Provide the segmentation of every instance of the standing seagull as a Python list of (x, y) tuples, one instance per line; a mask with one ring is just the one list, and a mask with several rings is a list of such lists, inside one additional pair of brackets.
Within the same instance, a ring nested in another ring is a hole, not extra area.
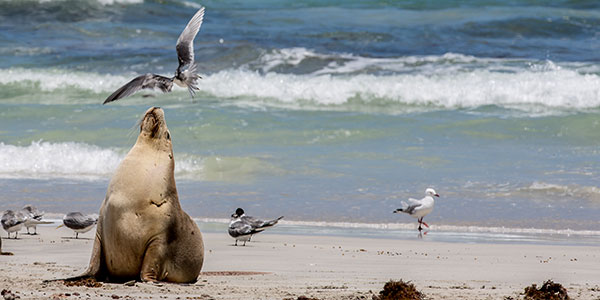
[(419, 225), (418, 230), (421, 231), (422, 229), (421, 224), (422, 224), (429, 228), (427, 223), (423, 222), (423, 218), (433, 210), (434, 206), (434, 196), (439, 198), (439, 194), (437, 194), (433, 188), (427, 188), (425, 192), (426, 196), (420, 200), (409, 198), (410, 204), (402, 200), (402, 208), (396, 209), (393, 213), (403, 212), (408, 214), (418, 219)]
[(24, 225), (27, 229), (27, 234), (31, 235), (30, 231), (30, 227), (31, 228), (35, 229), (34, 230), (33, 236), (37, 234), (37, 225), (42, 224), (50, 224), (53, 222), (49, 222), (41, 221), (44, 214), (44, 212), (40, 212), (37, 208), (32, 205), (26, 205), (22, 208), (21, 213), (24, 215), (25, 219)]
[(98, 220), (98, 218), (94, 216), (90, 215), (86, 216), (79, 212), (71, 212), (64, 216), (63, 221), (63, 225), (58, 225), (57, 229), (63, 226), (65, 226), (73, 230), (76, 234), (76, 240), (79, 233), (85, 233), (91, 230)]
[(194, 62), (194, 49), (193, 45), (194, 39), (198, 32), (203, 21), (204, 11), (204, 7), (201, 7), (191, 19), (177, 40), (176, 48), (179, 64), (178, 68), (175, 72), (175, 76), (170, 78), (150, 73), (136, 77), (110, 95), (103, 103), (104, 104), (129, 96), (142, 89), (151, 89), (158, 88), (163, 92), (170, 92), (174, 82), (181, 87), (187, 88), (193, 98), (195, 91), (199, 90), (196, 84), (197, 79), (202, 77), (196, 74), (196, 65)]
[(8, 234), (8, 238), (10, 238), (10, 233), (15, 231), (15, 240), (18, 236), (18, 231), (21, 230), (25, 221), (25, 218), (21, 212), (15, 212), (11, 210), (6, 210), (2, 216), (1, 220), (2, 226)]
[(230, 236), (235, 239), (235, 247), (238, 241), (243, 241), (245, 246), (246, 242), (250, 240), (252, 235), (261, 232), (266, 229), (275, 225), (280, 220), (284, 217), (282, 216), (274, 220), (266, 221), (260, 220), (250, 216), (246, 216), (244, 210), (241, 208), (237, 208), (236, 212), (231, 215), (231, 221), (228, 230)]

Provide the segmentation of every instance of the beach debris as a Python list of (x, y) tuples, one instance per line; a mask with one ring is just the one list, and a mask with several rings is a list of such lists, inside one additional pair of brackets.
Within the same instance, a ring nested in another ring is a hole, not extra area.
[[(257, 275), (261, 275), (272, 274), (268, 272), (243, 271), (208, 271), (206, 272), (201, 272), (200, 276), (246, 276)], [(203, 280), (204, 283), (207, 280)]]
[(9, 290), (3, 289), (0, 294), (1, 295), (2, 295), (4, 300), (9, 300), (20, 299), (20, 296), (16, 295)]
[(98, 288), (103, 286), (102, 283), (98, 282), (95, 278), (91, 277), (83, 277), (85, 278), (81, 278), (72, 280), (64, 280), (64, 284), (71, 287), (74, 286), (82, 286), (94, 288)]
[(570, 300), (567, 291), (560, 283), (556, 283), (551, 280), (547, 280), (547, 281), (543, 283), (542, 287), (538, 289), (536, 284), (532, 284), (532, 285), (525, 288), (525, 293), (524, 300)]
[(415, 286), (409, 281), (405, 283), (402, 279), (398, 281), (391, 280), (385, 283), (383, 290), (379, 291), (379, 295), (373, 295), (372, 299), (375, 300), (421, 300), (425, 298), (425, 295), (417, 290)]
[(130, 280), (132, 281), (128, 281), (123, 284), (126, 286), (135, 286), (136, 280)]

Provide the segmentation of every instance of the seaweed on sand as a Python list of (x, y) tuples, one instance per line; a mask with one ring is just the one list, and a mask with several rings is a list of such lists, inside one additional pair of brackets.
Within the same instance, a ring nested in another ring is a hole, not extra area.
[(379, 295), (373, 295), (373, 300), (420, 300), (424, 299), (425, 295), (417, 290), (414, 284), (402, 280), (398, 281), (390, 280), (385, 284), (383, 290), (379, 291)]

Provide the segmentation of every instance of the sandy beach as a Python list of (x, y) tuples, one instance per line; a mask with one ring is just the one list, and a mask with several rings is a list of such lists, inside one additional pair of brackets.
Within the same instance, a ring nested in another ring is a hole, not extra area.
[(91, 251), (93, 232), (86, 233), (76, 240), (69, 229), (39, 226), (37, 236), (20, 235), (18, 240), (3, 238), (3, 250), (13, 252), (14, 256), (0, 256), (0, 288), (9, 290), (22, 299), (95, 299), (99, 298), (152, 299), (296, 299), (301, 296), (323, 299), (370, 299), (389, 279), (411, 281), (430, 299), (501, 299), (507, 296), (517, 298), (525, 286), (551, 279), (567, 288), (570, 296), (575, 299), (597, 299), (600, 295), (600, 248), (579, 246), (443, 243), (420, 240), (405, 240), (271, 234), (267, 232), (256, 236), (245, 247), (233, 245), (233, 240), (225, 233), (204, 233), (206, 251), (203, 271), (197, 283), (188, 285), (136, 283), (134, 287), (118, 284), (104, 284), (100, 288), (68, 287), (61, 282), (43, 283), (43, 280), (75, 275), (86, 269)]

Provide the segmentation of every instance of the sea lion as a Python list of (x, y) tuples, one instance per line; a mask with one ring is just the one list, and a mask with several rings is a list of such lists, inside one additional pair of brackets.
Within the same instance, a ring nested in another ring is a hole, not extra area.
[(135, 144), (118, 167), (109, 184), (106, 196), (101, 206), (93, 249), (88, 270), (80, 276), (73, 278), (92, 277), (102, 281), (124, 281), (133, 279), (152, 282), (161, 281), (180, 283), (195, 282), (203, 265), (204, 251), (202, 236), (197, 225), (182, 209), (179, 202), (174, 176), (174, 162), (170, 132), (165, 121), (163, 110), (158, 107), (152, 107), (146, 111), (140, 125), (140, 133)]

